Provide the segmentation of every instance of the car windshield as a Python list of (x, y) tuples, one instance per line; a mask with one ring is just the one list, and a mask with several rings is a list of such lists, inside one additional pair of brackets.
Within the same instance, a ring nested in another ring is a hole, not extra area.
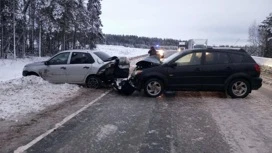
[(179, 52), (177, 52), (175, 53), (163, 60), (163, 63), (167, 63), (172, 60), (176, 57), (182, 53)]
[(95, 52), (93, 53), (99, 57), (99, 58), (105, 62), (109, 60), (109, 59), (112, 57), (107, 54), (103, 52)]

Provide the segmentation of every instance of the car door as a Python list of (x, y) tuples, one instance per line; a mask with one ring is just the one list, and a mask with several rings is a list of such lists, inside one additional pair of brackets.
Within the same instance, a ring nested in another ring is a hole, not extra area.
[(192, 52), (182, 56), (173, 62), (175, 66), (169, 67), (168, 72), (169, 87), (176, 90), (200, 90), (201, 88), (201, 80), (200, 75), (201, 71), (202, 55), (202, 51), (195, 51), (197, 52)]
[(67, 79), (69, 83), (84, 83), (85, 81), (86, 75), (90, 72), (92, 68), (92, 64), (95, 62), (93, 58), (90, 54), (86, 52), (87, 53), (81, 52), (72, 52), (70, 62), (68, 66), (67, 67), (66, 73), (67, 75)]
[(70, 54), (70, 52), (62, 52), (64, 53), (60, 53), (50, 59), (47, 63), (48, 63), (45, 69), (44, 70), (42, 77), (50, 82), (55, 83), (63, 83), (67, 82), (66, 73), (67, 65)]
[(232, 68), (230, 65), (230, 59), (227, 53), (220, 51), (206, 51), (205, 54), (204, 63), (202, 69), (203, 89), (212, 90), (218, 90), (223, 89), (225, 81), (232, 72)]

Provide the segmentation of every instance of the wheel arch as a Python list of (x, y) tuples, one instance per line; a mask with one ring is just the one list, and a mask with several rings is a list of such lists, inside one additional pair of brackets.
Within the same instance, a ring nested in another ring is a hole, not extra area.
[(168, 83), (166, 78), (162, 75), (158, 75), (154, 74), (153, 75), (149, 75), (143, 78), (142, 81), (141, 86), (141, 90), (144, 86), (144, 85), (148, 80), (153, 79), (157, 79), (161, 81), (162, 81), (162, 82), (164, 86), (165, 87), (166, 87)]
[(88, 76), (86, 77), (84, 82), (87, 83), (88, 78), (92, 76), (99, 77), (97, 74), (88, 74), (90, 75), (86, 75)]
[(25, 74), (25, 76), (29, 76), (33, 75), (36, 76), (40, 76), (37, 72), (31, 71), (26, 71)]
[(243, 73), (236, 73), (238, 74), (231, 75), (225, 82), (225, 92), (227, 90), (231, 82), (236, 79), (242, 79), (248, 82), (249, 83), (250, 91), (250, 93), (252, 89), (252, 85), (250, 80), (251, 80), (249, 76), (247, 74)]

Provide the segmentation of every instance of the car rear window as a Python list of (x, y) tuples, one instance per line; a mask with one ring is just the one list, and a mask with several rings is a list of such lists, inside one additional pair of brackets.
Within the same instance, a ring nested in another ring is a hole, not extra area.
[(72, 55), (71, 59), (70, 64), (89, 64), (87, 63), (91, 64), (94, 63), (94, 59), (92, 57), (89, 53), (73, 52)]
[(96, 54), (100, 59), (104, 61), (104, 62), (109, 60), (109, 59), (112, 57), (107, 54), (103, 52), (94, 52), (95, 56)]

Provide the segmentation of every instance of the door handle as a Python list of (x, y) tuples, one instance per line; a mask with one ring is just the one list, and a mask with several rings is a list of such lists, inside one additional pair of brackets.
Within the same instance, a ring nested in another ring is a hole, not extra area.
[(66, 70), (66, 67), (61, 67), (60, 69)]
[(89, 67), (85, 66), (86, 67), (82, 67), (85, 69), (89, 69)]

